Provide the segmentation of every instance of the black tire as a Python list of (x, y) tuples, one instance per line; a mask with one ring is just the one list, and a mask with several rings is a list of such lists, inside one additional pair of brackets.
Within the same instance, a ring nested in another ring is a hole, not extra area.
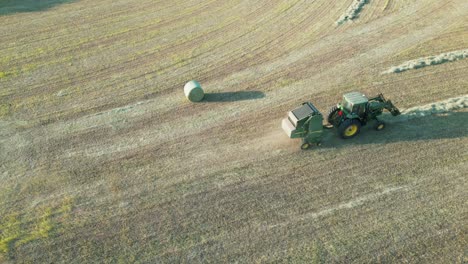
[(301, 149), (304, 150), (306, 150), (310, 148), (311, 146), (311, 144), (307, 142), (303, 142), (301, 145)]
[(338, 111), (340, 110), (337, 106), (333, 106), (329, 111), (327, 118), (327, 120), (329, 124), (336, 125), (335, 122), (336, 118), (337, 120)]
[(379, 121), (375, 124), (374, 128), (375, 130), (380, 131), (384, 129), (385, 127), (385, 123), (380, 121)]
[(343, 139), (347, 139), (352, 138), (357, 135), (360, 131), (361, 125), (360, 121), (356, 119), (347, 119), (343, 121), (338, 128), (339, 134)]

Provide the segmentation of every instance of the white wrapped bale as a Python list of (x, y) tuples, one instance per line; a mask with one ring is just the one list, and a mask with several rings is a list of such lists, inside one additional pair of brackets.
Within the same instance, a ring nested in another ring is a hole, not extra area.
[(201, 101), (204, 97), (204, 92), (201, 86), (197, 81), (193, 80), (191, 81), (186, 83), (184, 87), (184, 91), (185, 95), (189, 101), (193, 102), (197, 102)]

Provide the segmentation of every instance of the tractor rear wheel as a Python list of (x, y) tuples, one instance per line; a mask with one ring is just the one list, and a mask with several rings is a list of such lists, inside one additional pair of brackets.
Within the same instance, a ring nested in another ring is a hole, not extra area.
[(340, 125), (338, 129), (339, 133), (339, 135), (344, 139), (346, 139), (351, 138), (355, 136), (360, 132), (361, 124), (359, 120), (355, 119), (345, 119)]
[(379, 121), (375, 124), (374, 128), (378, 131), (383, 130), (385, 127), (385, 123), (381, 121)]
[(337, 106), (333, 106), (329, 111), (327, 119), (328, 123), (331, 124), (335, 125), (338, 115), (339, 110), (340, 110)]

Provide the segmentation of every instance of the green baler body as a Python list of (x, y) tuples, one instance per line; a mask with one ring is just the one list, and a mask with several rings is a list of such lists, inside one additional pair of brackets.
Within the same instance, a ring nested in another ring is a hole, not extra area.
[(302, 138), (306, 141), (310, 143), (317, 144), (321, 142), (323, 134), (323, 116), (312, 103), (306, 102), (299, 107), (289, 112), (288, 113), (288, 118), (283, 119), (282, 124), (282, 128), (290, 138)]

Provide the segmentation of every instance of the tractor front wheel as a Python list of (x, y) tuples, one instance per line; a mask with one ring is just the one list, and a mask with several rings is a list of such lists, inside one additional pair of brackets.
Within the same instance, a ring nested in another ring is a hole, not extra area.
[(374, 128), (378, 131), (383, 130), (385, 127), (385, 123), (380, 121), (378, 121), (375, 126)]
[(339, 135), (344, 139), (346, 139), (351, 138), (355, 136), (359, 133), (361, 126), (361, 124), (359, 120), (355, 119), (345, 119), (340, 125), (338, 129), (339, 131)]

